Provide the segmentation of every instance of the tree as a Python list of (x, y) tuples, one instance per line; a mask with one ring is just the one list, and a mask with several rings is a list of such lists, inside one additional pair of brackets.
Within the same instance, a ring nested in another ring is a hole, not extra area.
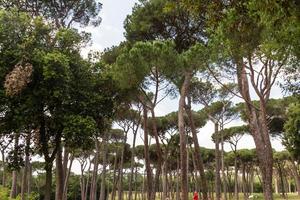
[[(14, 12), (7, 12), (1, 11), (1, 19), (2, 23), (1, 36), (7, 36), (9, 40), (3, 40), (3, 45), (4, 49), (1, 53), (3, 69), (2, 80), (6, 77), (5, 86), (7, 97), (20, 102), (17, 106), (27, 111), (20, 114), (21, 119), (26, 119), (26, 122), (32, 124), (31, 129), (36, 131), (35, 141), (38, 152), (44, 156), (45, 160), (46, 180), (45, 199), (50, 199), (52, 176), (52, 165), (57, 153), (61, 149), (62, 141), (68, 145), (74, 142), (82, 146), (83, 142), (77, 143), (83, 133), (84, 127), (88, 130), (85, 134), (85, 139), (90, 137), (96, 132), (88, 128), (91, 124), (95, 124), (100, 131), (103, 127), (103, 118), (111, 116), (112, 112), (112, 97), (118, 100), (118, 95), (110, 95), (115, 91), (111, 85), (109, 90), (107, 90), (109, 79), (96, 73), (92, 72), (92, 65), (80, 57), (79, 52), (80, 45), (86, 40), (77, 31), (68, 29), (61, 29), (53, 33), (49, 25), (45, 25), (42, 19), (38, 18), (31, 20), (28, 15), (24, 14), (15, 15)], [(69, 120), (80, 122), (79, 132), (73, 132), (77, 136), (74, 137), (65, 131), (75, 124)], [(58, 187), (62, 190), (64, 181), (60, 178)], [(23, 34), (20, 39), (15, 39), (15, 37), (19, 38), (18, 33), (20, 30)], [(26, 78), (22, 84), (17, 84), (22, 78)], [(98, 107), (102, 103), (108, 105), (105, 107)], [(15, 88), (14, 85), (19, 85), (19, 88)], [(30, 73), (24, 77), (24, 73)], [(13, 42), (7, 44), (11, 39)], [(6, 112), (8, 117), (10, 112)], [(23, 128), (18, 125), (17, 128)], [(10, 36), (7, 31), (11, 32)], [(31, 27), (30, 29), (24, 27)], [(26, 70), (32, 68), (32, 70)]]
[(75, 23), (84, 26), (91, 24), (96, 26), (100, 24), (101, 20), (99, 16), (99, 12), (102, 7), (102, 4), (93, 0), (82, 0), (78, 1), (74, 0), (65, 0), (51, 1), (43, 0), (39, 1), (31, 0), (11, 0), (3, 0), (0, 4), (0, 8), (5, 9), (16, 9), (21, 12), (25, 12), (29, 15), (33, 17), (39, 17), (41, 16), (52, 22), (58, 28), (64, 27), (69, 28)]
[[(181, 7), (177, 2), (166, 0), (157, 1), (151, 0), (149, 1), (141, 1), (139, 5), (138, 3), (133, 10), (133, 12), (125, 21), (126, 38), (130, 41), (140, 41), (162, 39), (166, 40), (170, 39), (174, 41), (177, 52), (180, 53), (187, 50), (197, 42), (201, 41), (205, 38), (205, 34), (202, 30), (203, 26), (203, 18), (202, 13), (193, 16)], [(192, 68), (196, 66), (189, 66), (188, 63), (183, 63), (179, 71), (169, 77), (169, 80), (177, 82), (179, 89), (180, 96), (178, 112), (178, 126), (181, 137), (181, 142), (180, 146), (181, 150), (181, 162), (182, 178), (181, 176), (182, 198), (185, 200), (188, 198), (187, 173), (186, 168), (187, 170), (186, 155), (187, 155), (184, 128), (184, 121), (183, 117), (185, 102), (184, 102), (193, 73)], [(172, 80), (172, 77), (180, 77), (180, 81), (176, 80)]]
[[(174, 44), (171, 42), (166, 42), (156, 41), (154, 42), (138, 42), (131, 47), (127, 47), (117, 59), (115, 64), (113, 66), (113, 75), (123, 88), (128, 89), (135, 89), (137, 98), (144, 108), (144, 117), (145, 118), (149, 110), (153, 119), (152, 127), (152, 131), (157, 147), (157, 154), (158, 158), (157, 169), (154, 183), (158, 182), (159, 175), (161, 170), (162, 156), (157, 129), (155, 113), (154, 110), (158, 103), (159, 103), (169, 95), (172, 90), (170, 83), (165, 80), (164, 72), (171, 66), (177, 66), (177, 54), (174, 48)], [(154, 198), (154, 192), (152, 188), (151, 175), (148, 170), (148, 190), (148, 195), (152, 194), (152, 198)], [(147, 148), (146, 140), (146, 135), (144, 136), (145, 148)], [(153, 94), (150, 90), (151, 86), (155, 88)], [(163, 92), (166, 92), (161, 96), (159, 95)], [(148, 121), (144, 119), (144, 124)], [(144, 128), (148, 127), (146, 123)], [(131, 73), (131, 77), (127, 75)], [(147, 130), (144, 130), (148, 135)], [(147, 156), (146, 161), (147, 163)]]
[[(220, 83), (223, 83), (216, 75), (212, 68), (217, 67), (218, 69), (223, 68), (235, 75), (238, 81), (240, 97), (244, 100), (251, 132), (254, 138), (257, 150), (260, 167), (263, 175), (263, 181), (264, 195), (265, 199), (273, 199), (272, 194), (272, 149), (269, 136), (269, 131), (267, 126), (266, 105), (270, 96), (270, 92), (277, 79), (278, 74), (290, 65), (294, 57), (297, 47), (293, 41), (286, 33), (290, 31), (294, 35), (300, 34), (298, 30), (292, 30), (292, 26), (299, 26), (299, 22), (295, 22), (297, 10), (294, 2), (289, 2), (286, 7), (276, 1), (268, 2), (254, 1), (224, 2), (216, 2), (212, 1), (207, 4), (197, 4), (196, 8), (200, 8), (205, 7), (208, 15), (207, 19), (210, 24), (210, 46), (219, 53), (221, 48), (223, 53), (211, 54), (216, 55), (217, 61), (208, 68)], [(252, 98), (250, 95), (250, 88), (253, 88), (260, 102), (258, 106), (252, 104)], [(223, 57), (223, 65), (220, 67), (219, 60), (221, 54)], [(256, 62), (262, 65), (254, 66)]]

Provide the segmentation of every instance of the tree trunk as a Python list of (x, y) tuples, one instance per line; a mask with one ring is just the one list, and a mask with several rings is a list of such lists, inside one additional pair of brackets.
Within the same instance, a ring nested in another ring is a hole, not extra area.
[(198, 172), (199, 170), (200, 175), (201, 183), (200, 181), (202, 193), (203, 195), (203, 199), (206, 200), (208, 199), (208, 190), (207, 183), (204, 170), (204, 166), (202, 157), (200, 151), (200, 146), (198, 140), (196, 128), (194, 122), (194, 120), (191, 109), (191, 100), (189, 96), (188, 99), (188, 104), (186, 108), (187, 114), (189, 119), (193, 140), (195, 150), (195, 154), (194, 159), (195, 157), (195, 162)]
[(90, 200), (96, 200), (97, 190), (97, 175), (98, 171), (99, 157), (99, 143), (97, 137), (95, 140), (96, 150), (96, 152), (94, 158), (94, 165), (92, 177), (91, 181), (90, 196)]
[(167, 197), (167, 160), (165, 159), (164, 163), (163, 161), (162, 170), (162, 190), (163, 192), (162, 199), (166, 199)]
[(64, 181), (66, 177), (68, 172), (67, 171), (68, 164), (69, 158), (69, 149), (66, 147), (64, 147), (64, 151), (62, 166), (63, 164), (63, 181)]
[[(221, 198), (221, 185), (220, 168), (220, 156), (219, 143), (219, 139), (220, 138), (216, 137), (215, 146), (215, 160), (216, 164), (215, 169), (215, 186), (216, 200), (220, 200)], [(218, 129), (219, 125), (218, 122), (214, 122), (215, 132), (216, 136), (218, 133)]]
[(239, 200), (238, 189), (238, 173), (237, 158), (236, 148), (237, 148), (235, 145), (235, 149), (234, 154), (235, 154), (234, 167), (235, 173), (234, 180), (235, 184), (234, 188), (234, 192), (235, 200)]
[[(17, 172), (15, 169), (12, 173), (12, 184), (11, 189), (10, 198), (16, 198), (17, 194)], [(19, 145), (19, 135), (20, 137), (19, 133), (15, 133), (14, 140), (14, 150), (13, 154), (16, 159), (18, 157)]]
[[(224, 196), (224, 200), (227, 200), (227, 184), (225, 172), (224, 159), (224, 137), (222, 133), (221, 135), (221, 168), (222, 174), (223, 188)], [(223, 119), (222, 117), (221, 130), (223, 130), (223, 125), (224, 127), (223, 122), (224, 124)], [(223, 109), (225, 108), (224, 106)]]
[(32, 180), (32, 166), (30, 162), (29, 160), (29, 162), (28, 169), (29, 167), (28, 172), (28, 177), (27, 192), (29, 194), (31, 194)]
[(85, 200), (87, 200), (88, 190), (89, 183), (90, 179), (90, 174), (91, 164), (91, 160), (89, 160), (90, 164), (89, 165), (87, 178), (85, 188)]
[(264, 94), (258, 93), (260, 99), (259, 104), (259, 110), (252, 104), (252, 100), (250, 96), (246, 67), (241, 57), (240, 59), (236, 60), (237, 66), (237, 76), (240, 93), (245, 101), (246, 113), (247, 118), (248, 118), (251, 135), (253, 136), (256, 147), (256, 150), (258, 158), (260, 170), (261, 170), (264, 196), (265, 200), (273, 200), (272, 187), (273, 162), (273, 154), (270, 139), (267, 119), (266, 108), (266, 102), (268, 99), (268, 95)]
[(74, 158), (72, 154), (70, 157), (70, 159), (69, 168), (66, 168), (64, 181), (63, 190), (63, 200), (67, 200), (67, 196), (68, 188), (69, 179), (71, 171)]
[(55, 199), (58, 200), (62, 200), (63, 198), (63, 192), (64, 178), (64, 174), (62, 162), (62, 148), (60, 143), (59, 145), (56, 158), (56, 192)]
[(298, 170), (294, 160), (291, 161), (292, 164), (291, 169), (292, 169), (292, 173), (293, 173), (296, 185), (297, 191), (298, 196), (300, 196), (300, 173), (299, 175)]
[(192, 75), (190, 72), (186, 72), (184, 77), (184, 81), (182, 87), (181, 85), (178, 113), (178, 129), (180, 137), (180, 153), (181, 173), (181, 192), (182, 192), (181, 196), (181, 200), (188, 200), (188, 184), (187, 159), (187, 150), (186, 143), (187, 145), (186, 139), (185, 126), (184, 115), (185, 99), (188, 93), (191, 77), (192, 79)]
[(135, 159), (134, 161), (135, 155), (135, 147), (137, 132), (139, 127), (139, 123), (134, 131), (133, 129), (133, 142), (132, 149), (131, 154), (132, 152), (131, 159), (131, 163), (130, 170), (131, 168), (129, 179), (129, 192), (128, 196), (129, 196), (128, 200), (132, 200), (132, 191), (133, 179), (134, 169)]
[(86, 163), (84, 162), (82, 163), (80, 163), (81, 169), (80, 185), (81, 195), (81, 200), (86, 200), (85, 197), (85, 181), (84, 174), (84, 170), (86, 166)]
[(103, 143), (103, 153), (104, 151), (103, 156), (103, 168), (101, 178), (101, 182), (100, 195), (99, 200), (105, 200), (105, 194), (106, 172), (107, 158), (108, 148), (108, 144), (107, 144), (110, 137), (108, 133), (106, 133), (103, 141), (104, 145)]
[(244, 196), (244, 200), (247, 200), (248, 199), (247, 192), (247, 186), (245, 172), (245, 165), (243, 162), (242, 167), (242, 187)]
[(2, 166), (3, 170), (2, 179), (2, 186), (5, 187), (6, 183), (6, 177), (5, 173), (6, 169), (5, 156), (5, 150), (3, 149), (1, 150), (2, 160)]
[[(25, 156), (25, 164), (23, 172), (22, 182), (21, 193), (21, 200), (25, 200), (26, 199), (25, 195), (26, 191), (28, 191), (28, 183), (27, 179), (29, 166), (30, 162), (29, 158), (30, 154), (29, 156), (30, 147), (31, 133), (29, 132), (26, 138)], [(30, 193), (26, 194), (28, 195)]]
[(148, 120), (147, 122), (148, 117), (147, 114), (147, 110), (146, 106), (143, 106), (143, 114), (144, 122), (143, 126), (144, 132), (144, 153), (146, 169), (147, 177), (147, 200), (151, 200), (152, 192), (153, 194), (152, 187), (153, 182), (152, 179), (152, 174), (150, 164), (149, 150), (148, 141), (148, 132), (147, 128)]
[(155, 198), (155, 194), (157, 190), (158, 192), (159, 184), (159, 177), (161, 173), (162, 165), (162, 152), (159, 141), (158, 133), (157, 129), (156, 118), (154, 110), (154, 107), (151, 108), (152, 124), (152, 129), (154, 136), (156, 144), (156, 148), (157, 160), (157, 164), (155, 177), (154, 184), (155, 184), (152, 189), (154, 190), (154, 196), (152, 196), (152, 200), (156, 199)]
[(17, 194), (17, 172), (15, 169), (12, 173), (12, 183), (10, 195), (10, 198), (16, 198)]
[(282, 167), (280, 163), (277, 163), (279, 178), (280, 176), (280, 181), (281, 189), (282, 197), (285, 198), (285, 191), (284, 180), (283, 176)]
[(118, 154), (119, 152), (117, 151), (114, 161), (114, 165), (113, 178), (113, 187), (112, 189), (111, 200), (114, 200), (115, 198), (116, 189), (117, 181), (116, 177), (117, 165), (117, 160)]
[(121, 159), (119, 167), (119, 171), (118, 188), (118, 200), (123, 200), (123, 172), (124, 158), (124, 154), (126, 145), (127, 137), (128, 132), (125, 132), (125, 136), (123, 142), (123, 147), (121, 153)]
[(179, 171), (180, 165), (180, 161), (178, 158), (177, 163), (177, 170), (175, 171), (177, 171), (176, 175), (177, 173), (176, 180), (176, 200), (180, 200), (179, 185), (179, 180), (180, 182), (179, 177)]
[(45, 190), (45, 195), (44, 200), (51, 200), (52, 183), (52, 169), (53, 163), (51, 162), (46, 161), (45, 166), (46, 175)]

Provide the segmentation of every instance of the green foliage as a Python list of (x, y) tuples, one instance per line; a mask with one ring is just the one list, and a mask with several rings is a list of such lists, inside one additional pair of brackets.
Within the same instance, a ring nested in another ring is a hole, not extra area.
[(10, 200), (9, 195), (10, 192), (9, 189), (1, 186), (0, 189), (0, 199), (3, 200)]
[(178, 52), (182, 52), (186, 50), (197, 42), (203, 41), (205, 37), (205, 33), (203, 31), (204, 22), (202, 14), (200, 12), (193, 16), (190, 12), (188, 12), (182, 7), (180, 5), (178, 1), (164, 0), (147, 0), (145, 1), (141, 0), (140, 3), (136, 4), (131, 15), (126, 18), (124, 25), (126, 31), (125, 35), (128, 41), (150, 41), (158, 39), (161, 40), (161, 39), (166, 40), (170, 39), (174, 40), (175, 45)]
[(300, 156), (300, 103), (290, 104), (287, 114), (288, 118), (284, 126), (285, 133), (284, 134), (284, 144), (289, 152), (291, 153), (294, 158), (298, 160), (300, 159), (299, 154)]
[(113, 76), (115, 80), (119, 82), (121, 87), (126, 88), (135, 88), (140, 87), (146, 89), (150, 86), (151, 82), (151, 76), (153, 77), (154, 70), (158, 71), (160, 76), (165, 76), (173, 70), (178, 66), (178, 59), (176, 51), (174, 49), (174, 43), (169, 41), (164, 42), (162, 41), (155, 41), (153, 42), (138, 42), (131, 47), (133, 48), (128, 48), (117, 58), (116, 62), (113, 66)]
[(217, 135), (215, 132), (212, 136), (213, 140), (217, 139), (215, 138), (217, 137), (221, 138), (222, 135), (224, 140), (225, 141), (229, 141), (235, 136), (241, 136), (245, 134), (250, 134), (249, 126), (245, 125), (241, 125), (243, 126), (235, 126), (228, 128), (226, 128), (218, 132)]
[(64, 123), (64, 128), (63, 133), (66, 141), (66, 145), (72, 149), (79, 148), (84, 150), (88, 149), (92, 146), (93, 142), (93, 137), (96, 131), (96, 124), (95, 120), (91, 117), (83, 117), (79, 115), (70, 115), (72, 116), (67, 116)]
[(101, 20), (99, 13), (102, 7), (102, 4), (94, 0), (65, 0), (55, 1), (41, 0), (37, 2), (29, 0), (2, 0), (0, 3), (0, 8), (2, 9), (4, 8), (8, 10), (17, 10), (20, 12), (27, 12), (30, 16), (34, 17), (43, 16), (49, 21), (56, 25), (57, 28), (63, 27), (67, 27), (69, 28), (72, 24), (76, 23), (82, 26), (86, 26), (90, 24), (96, 26), (100, 24)]

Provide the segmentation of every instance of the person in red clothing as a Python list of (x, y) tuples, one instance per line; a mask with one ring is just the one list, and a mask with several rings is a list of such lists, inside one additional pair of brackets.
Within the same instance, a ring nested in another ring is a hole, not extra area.
[(199, 200), (199, 197), (197, 191), (194, 192), (193, 200)]

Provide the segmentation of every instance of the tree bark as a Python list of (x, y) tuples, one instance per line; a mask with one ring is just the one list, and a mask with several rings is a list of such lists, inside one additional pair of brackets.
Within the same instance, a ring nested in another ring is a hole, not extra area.
[(272, 185), (273, 163), (273, 154), (270, 139), (267, 119), (266, 108), (266, 102), (269, 97), (268, 93), (260, 93), (257, 91), (259, 98), (259, 110), (252, 104), (252, 100), (250, 96), (246, 67), (243, 62), (242, 58), (236, 59), (237, 67), (237, 73), (238, 85), (240, 93), (245, 101), (246, 113), (249, 123), (250, 131), (254, 139), (257, 154), (260, 168), (262, 176), (262, 183), (264, 195), (265, 200), (273, 200)]
[[(221, 136), (221, 163), (222, 179), (224, 196), (224, 200), (227, 200), (227, 184), (225, 172), (224, 159), (224, 137), (222, 133)], [(222, 119), (221, 125), (221, 129), (222, 131), (224, 127), (223, 117)], [(223, 109), (225, 108), (224, 106)], [(223, 112), (224, 114), (224, 111)]]
[(189, 88), (192, 75), (190, 72), (186, 72), (184, 77), (184, 81), (181, 87), (180, 91), (180, 95), (178, 113), (178, 127), (180, 138), (180, 153), (181, 173), (181, 200), (188, 200), (188, 181), (187, 162), (187, 150), (186, 143), (187, 145), (186, 139), (185, 126), (184, 115), (185, 99), (188, 93)]
[(108, 144), (107, 144), (109, 139), (109, 135), (106, 135), (109, 133), (106, 133), (104, 137), (103, 143), (104, 141), (103, 148), (103, 165), (102, 163), (103, 168), (101, 176), (101, 182), (100, 195), (99, 200), (105, 200), (105, 193), (106, 173), (107, 158), (108, 148)]
[(133, 130), (133, 144), (131, 154), (132, 152), (131, 159), (130, 169), (131, 168), (129, 179), (129, 196), (128, 194), (129, 198), (127, 199), (132, 200), (132, 190), (133, 180), (134, 168), (135, 160), (134, 162), (135, 154), (135, 147), (137, 132), (139, 125), (139, 123), (138, 123), (135, 130)]
[(124, 158), (124, 154), (126, 145), (128, 130), (126, 133), (125, 131), (125, 136), (123, 142), (123, 147), (121, 153), (121, 158), (119, 167), (119, 171), (118, 188), (118, 200), (123, 200), (123, 172)]
[[(16, 198), (17, 194), (17, 170), (15, 169), (12, 173), (12, 182), (11, 189), (10, 198)], [(19, 142), (19, 135), (20, 137), (19, 133), (15, 133), (14, 138), (14, 151), (13, 153), (15, 158), (19, 157), (18, 156)]]
[(45, 191), (45, 195), (44, 200), (51, 200), (52, 183), (52, 169), (53, 163), (51, 162), (47, 162), (46, 160), (45, 166), (46, 176)]
[(5, 156), (5, 150), (3, 149), (1, 150), (2, 160), (2, 166), (3, 170), (2, 174), (3, 172), (2, 177), (2, 186), (5, 187), (6, 183), (6, 177), (5, 173), (6, 169)]
[[(215, 178), (215, 187), (216, 199), (219, 200), (221, 199), (221, 185), (220, 168), (220, 156), (219, 143), (219, 139), (220, 138), (216, 137), (215, 146)], [(215, 121), (214, 124), (215, 129), (215, 133), (216, 135), (218, 134), (218, 130), (219, 126), (218, 122)]]
[(30, 162), (29, 160), (29, 162), (28, 169), (29, 167), (28, 172), (28, 177), (27, 192), (29, 194), (31, 194), (32, 180), (32, 166)]
[(90, 196), (90, 200), (96, 200), (97, 190), (97, 176), (98, 172), (99, 156), (99, 143), (97, 137), (95, 140), (96, 152), (94, 158), (94, 165), (92, 177), (91, 181)]
[(63, 200), (67, 200), (67, 196), (68, 188), (69, 179), (71, 171), (74, 158), (72, 154), (70, 157), (70, 159), (69, 168), (66, 168), (64, 181), (63, 190)]
[(235, 172), (234, 181), (235, 182), (234, 191), (235, 200), (239, 200), (238, 189), (238, 171), (237, 160), (236, 145), (235, 147), (235, 151), (234, 155), (235, 153), (234, 168)]
[[(22, 182), (21, 193), (21, 200), (25, 200), (26, 199), (25, 195), (26, 191), (28, 191), (28, 183), (27, 179), (29, 166), (30, 165), (29, 161), (30, 163), (29, 157), (30, 152), (28, 151), (30, 151), (30, 147), (31, 133), (29, 132), (26, 138), (25, 155), (25, 164), (23, 172)], [(30, 193), (26, 194), (28, 195)]]
[(145, 105), (143, 105), (143, 116), (144, 120), (143, 124), (144, 134), (144, 153), (146, 169), (147, 179), (147, 200), (151, 200), (152, 192), (153, 194), (152, 187), (152, 174), (150, 164), (149, 150), (148, 141), (148, 130), (147, 126), (148, 122), (147, 120), (148, 118), (147, 113), (147, 109)]
[(194, 122), (194, 120), (191, 109), (191, 100), (189, 96), (188, 99), (188, 104), (186, 108), (187, 114), (189, 119), (193, 140), (195, 150), (195, 154), (194, 159), (195, 157), (195, 162), (198, 172), (199, 170), (200, 175), (201, 183), (200, 181), (202, 193), (203, 195), (203, 199), (206, 200), (208, 199), (208, 192), (207, 183), (204, 170), (204, 166), (202, 157), (200, 151), (200, 146), (198, 140), (196, 128)]
[(299, 197), (300, 195), (300, 175), (298, 171), (297, 167), (294, 160), (291, 161), (292, 167), (291, 165), (293, 176), (294, 174), (295, 184), (296, 182), (297, 193)]
[(59, 145), (56, 158), (56, 192), (55, 199), (58, 200), (63, 200), (63, 194), (64, 178), (64, 174), (62, 160), (62, 148), (60, 143)]
[(17, 194), (17, 172), (15, 169), (12, 173), (12, 183), (10, 195), (10, 198), (16, 198)]

